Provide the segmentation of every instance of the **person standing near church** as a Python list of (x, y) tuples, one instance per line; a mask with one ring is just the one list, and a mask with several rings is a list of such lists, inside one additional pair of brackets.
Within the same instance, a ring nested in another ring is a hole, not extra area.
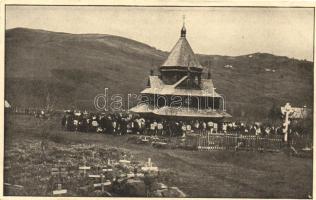
[(163, 125), (161, 121), (160, 121), (157, 123), (158, 135), (163, 135)]
[(187, 127), (185, 123), (186, 122), (183, 122), (181, 127), (182, 133), (182, 137), (185, 137), (186, 135)]

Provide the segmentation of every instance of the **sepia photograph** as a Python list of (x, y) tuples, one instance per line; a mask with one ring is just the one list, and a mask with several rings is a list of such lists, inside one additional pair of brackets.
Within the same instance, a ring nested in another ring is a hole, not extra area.
[(3, 197), (127, 197), (166, 198), (234, 198), (313, 199), (313, 147), (315, 10), (313, 6), (229, 6), (180, 4), (138, 5), (51, 5), (47, 4), (4, 4), (4, 107), (3, 159), (2, 163)]

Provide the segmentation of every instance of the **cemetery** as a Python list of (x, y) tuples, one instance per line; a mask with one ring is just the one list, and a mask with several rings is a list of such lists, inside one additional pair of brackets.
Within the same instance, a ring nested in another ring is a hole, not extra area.
[[(9, 156), (5, 163), (5, 170), (7, 173), (5, 180), (5, 189), (8, 194), (13, 195), (69, 196), (137, 196), (160, 197), (187, 197), (179, 188), (172, 186), (167, 186), (167, 184), (160, 181), (162, 176), (159, 172), (159, 168), (154, 164), (150, 158), (146, 161), (140, 161), (134, 158), (133, 155), (113, 148), (107, 149), (101, 149), (94, 145), (71, 145), (70, 147), (56, 146), (52, 150), (58, 148), (59, 152), (47, 151), (47, 160), (41, 160), (42, 156), (35, 153), (40, 150), (41, 142), (33, 143), (30, 139), (21, 146), (17, 144), (14, 149), (8, 152)], [(18, 157), (20, 162), (13, 159), (22, 151), (24, 156)], [(23, 173), (17, 173), (15, 172), (24, 168)], [(52, 143), (47, 144), (52, 146)]]
[[(277, 153), (268, 151), (238, 151), (232, 150), (226, 151), (198, 149), (188, 149), (176, 145), (182, 143), (190, 147), (189, 142), (164, 140), (159, 137), (136, 136), (132, 139), (130, 135), (116, 136), (93, 133), (79, 133), (62, 131), (58, 127), (58, 118), (52, 118), (49, 127), (44, 130), (42, 122), (29, 116), (17, 115), (9, 115), (5, 135), (4, 186), (4, 194), (11, 196), (108, 196), (163, 197), (255, 197), (259, 194), (263, 197), (270, 197), (307, 198), (311, 190), (310, 184), (312, 180), (312, 161), (310, 157), (303, 158), (291, 156), (282, 151)], [(158, 144), (163, 147), (154, 146)], [(214, 147), (219, 148), (215, 143)]]

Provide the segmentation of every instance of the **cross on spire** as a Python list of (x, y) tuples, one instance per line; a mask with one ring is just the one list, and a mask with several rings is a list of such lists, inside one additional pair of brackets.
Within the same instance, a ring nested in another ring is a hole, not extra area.
[(181, 37), (185, 37), (184, 38), (186, 37), (186, 33), (185, 22), (185, 15), (183, 15), (183, 26), (181, 30)]

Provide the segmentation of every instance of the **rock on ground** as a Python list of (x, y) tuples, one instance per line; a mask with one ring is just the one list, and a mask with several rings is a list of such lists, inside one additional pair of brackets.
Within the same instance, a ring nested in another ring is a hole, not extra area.
[(122, 188), (122, 193), (123, 191), (124, 195), (132, 197), (145, 197), (146, 195), (146, 187), (143, 181), (139, 179), (128, 179), (125, 184)]

